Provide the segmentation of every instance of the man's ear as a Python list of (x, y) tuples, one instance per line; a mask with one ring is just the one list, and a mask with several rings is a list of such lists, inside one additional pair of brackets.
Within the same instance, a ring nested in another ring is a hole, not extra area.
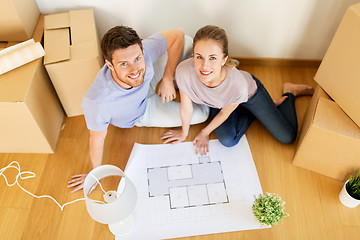
[(114, 70), (114, 68), (111, 62), (106, 59), (105, 58), (105, 62), (108, 67), (112, 70)]

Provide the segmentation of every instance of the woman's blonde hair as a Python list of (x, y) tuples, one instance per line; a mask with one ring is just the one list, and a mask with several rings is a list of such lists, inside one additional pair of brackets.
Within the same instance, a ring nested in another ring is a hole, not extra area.
[(198, 30), (195, 35), (193, 40), (193, 44), (194, 48), (196, 44), (199, 40), (213, 40), (219, 43), (222, 48), (223, 53), (224, 57), (228, 57), (226, 63), (224, 64), (232, 69), (236, 67), (235, 63), (234, 63), (228, 53), (228, 39), (225, 30), (219, 27), (212, 25), (206, 25)]

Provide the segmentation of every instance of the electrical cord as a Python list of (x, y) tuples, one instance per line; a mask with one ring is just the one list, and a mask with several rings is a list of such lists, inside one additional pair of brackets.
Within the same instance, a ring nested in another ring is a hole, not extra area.
[[(80, 198), (66, 203), (62, 205), (59, 204), (53, 197), (48, 195), (44, 195), (38, 196), (32, 193), (25, 189), (19, 184), (18, 180), (19, 178), (23, 180), (31, 178), (33, 178), (37, 175), (33, 172), (27, 171), (21, 172), (20, 168), (20, 164), (16, 161), (12, 161), (9, 165), (5, 167), (0, 170), (0, 176), (4, 177), (6, 183), (8, 187), (14, 186), (16, 183), (21, 190), (36, 198), (49, 198), (55, 202), (62, 212), (64, 208), (67, 205), (83, 200), (85, 200), (85, 198)], [(12, 168), (17, 169), (18, 173), (14, 182), (10, 184), (9, 183), (7, 178), (4, 173), (8, 168)], [(103, 192), (106, 193), (102, 187), (100, 182), (99, 181), (95, 176), (91, 175), (91, 176), (95, 178), (97, 182), (100, 186)], [(105, 204), (103, 203), (105, 202), (95, 200), (92, 200), (92, 201)], [(28, 175), (26, 176), (23, 175)]]

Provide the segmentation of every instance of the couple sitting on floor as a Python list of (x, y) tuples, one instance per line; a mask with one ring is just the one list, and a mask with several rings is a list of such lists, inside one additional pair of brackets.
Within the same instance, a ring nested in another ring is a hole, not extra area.
[[(284, 83), (282, 98), (273, 101), (259, 79), (247, 72), (238, 70), (228, 54), (228, 40), (224, 29), (209, 25), (199, 29), (196, 33), (193, 40), (185, 35), (180, 29), (173, 29), (161, 32), (142, 40), (133, 29), (123, 26), (118, 26), (111, 29), (105, 34), (101, 42), (101, 47), (105, 63), (85, 95), (82, 104), (87, 127), (90, 131), (90, 158), (93, 168), (101, 165), (104, 146), (104, 142), (109, 124), (122, 128), (130, 128), (134, 126), (161, 127), (173, 127), (182, 126), (182, 130), (169, 130), (161, 136), (165, 143), (177, 143), (186, 139), (191, 124), (196, 124), (206, 121), (210, 113), (212, 120), (196, 136), (193, 141), (196, 148), (196, 153), (205, 154), (209, 151), (209, 135), (213, 130), (220, 142), (225, 146), (230, 147), (237, 144), (246, 131), (253, 120), (257, 118), (277, 140), (285, 144), (293, 142), (296, 138), (298, 129), (295, 102), (297, 96), (313, 94), (314, 89), (308, 85), (300, 84)], [(84, 180), (87, 174), (80, 174), (72, 177), (68, 187), (74, 187), (72, 193), (82, 188)], [(174, 84), (174, 76), (180, 95), (180, 102), (171, 101), (177, 96)], [(156, 86), (160, 82), (158, 91), (155, 95)]]

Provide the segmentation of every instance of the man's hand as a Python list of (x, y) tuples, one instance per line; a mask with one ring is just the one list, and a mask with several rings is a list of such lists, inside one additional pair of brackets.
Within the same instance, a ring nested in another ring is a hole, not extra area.
[(202, 132), (201, 132), (194, 138), (193, 143), (195, 146), (196, 144), (196, 154), (200, 153), (202, 155), (206, 155), (206, 154), (209, 150), (209, 135), (206, 134)]
[(181, 130), (170, 130), (166, 132), (161, 136), (162, 141), (163, 140), (164, 140), (163, 144), (168, 143), (179, 143), (185, 140), (187, 135)]
[(79, 175), (75, 175), (71, 177), (73, 179), (68, 182), (68, 186), (67, 187), (69, 188), (74, 187), (74, 189), (70, 192), (73, 193), (83, 188), (83, 186), (85, 179), (87, 175), (88, 174), (77, 174)]
[(157, 95), (161, 97), (161, 99), (162, 103), (169, 102), (176, 98), (176, 93), (174, 85), (172, 81), (167, 81), (163, 79), (160, 83), (159, 88), (157, 94)]
[(160, 32), (165, 38), (167, 42), (167, 51), (168, 57), (166, 67), (163, 75), (163, 79), (161, 81), (157, 95), (161, 97), (162, 103), (169, 102), (176, 98), (176, 93), (173, 82), (175, 74), (175, 70), (180, 60), (183, 49), (184, 41), (184, 34), (183, 30), (179, 29), (171, 29), (164, 31)]
[[(84, 174), (73, 175), (71, 178), (73, 179), (68, 182), (68, 188), (74, 187), (74, 189), (70, 192), (73, 193), (79, 190), (83, 189), (84, 181), (88, 174), (84, 173)], [(97, 182), (94, 186), (90, 189), (89, 194), (95, 189), (98, 184)]]

